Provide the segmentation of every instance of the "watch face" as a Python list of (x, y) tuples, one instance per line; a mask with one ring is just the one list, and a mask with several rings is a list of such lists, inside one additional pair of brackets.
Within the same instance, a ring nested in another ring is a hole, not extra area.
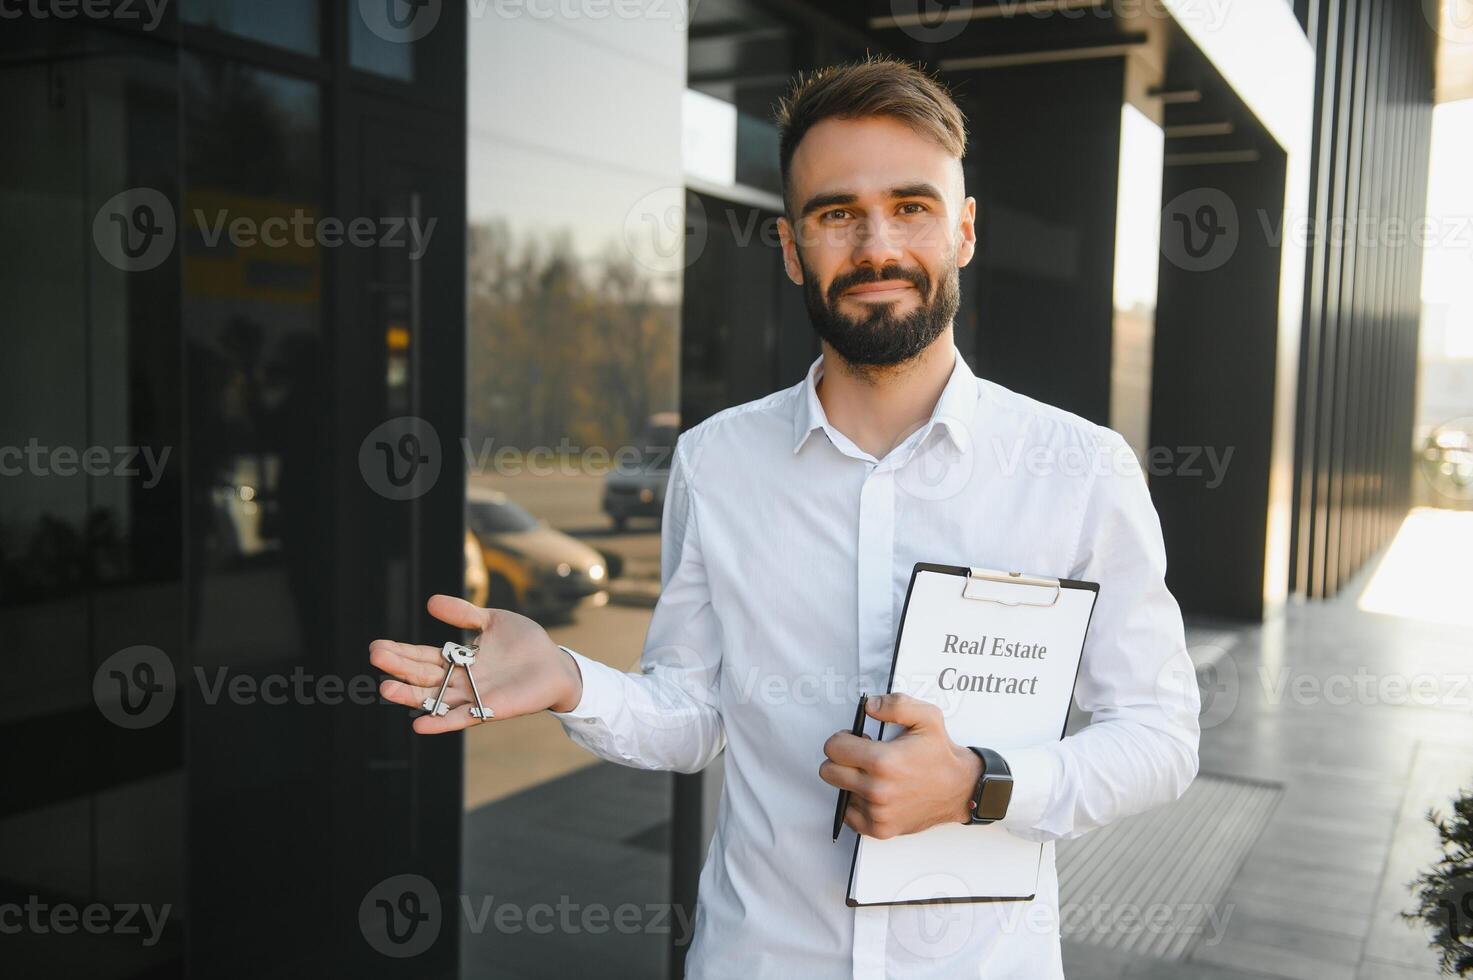
[(983, 780), (982, 791), (976, 812), (977, 816), (992, 819), (1000, 819), (1006, 814), (1012, 791), (1012, 779), (1005, 777), (986, 776)]

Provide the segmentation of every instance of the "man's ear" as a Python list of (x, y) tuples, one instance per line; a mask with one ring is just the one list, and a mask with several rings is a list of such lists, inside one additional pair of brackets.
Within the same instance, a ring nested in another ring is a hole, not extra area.
[(977, 239), (976, 198), (970, 196), (964, 199), (961, 211), (960, 227), (961, 237), (957, 253), (957, 261), (958, 267), (963, 267), (969, 264), (975, 253)]
[(778, 220), (778, 228), (782, 250), (783, 262), (787, 275), (793, 283), (801, 285), (803, 281), (802, 268), (797, 258), (796, 245), (791, 225), (786, 216), (780, 216)]

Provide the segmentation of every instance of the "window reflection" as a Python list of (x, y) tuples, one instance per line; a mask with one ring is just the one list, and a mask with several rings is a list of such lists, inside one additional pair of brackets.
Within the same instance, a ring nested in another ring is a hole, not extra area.
[(320, 12), (317, 0), (183, 0), (180, 9), (181, 20), (304, 54), (315, 55), (320, 53)]
[[(269, 221), (314, 221), (320, 217), (319, 95), (315, 85), (225, 61), (190, 56), (183, 61), (187, 147), (182, 245), (184, 310), (194, 413), (190, 438), (195, 507), (189, 544), (202, 569), (219, 573), (283, 567), (292, 582), (264, 590), (261, 599), (275, 614), (244, 603), (196, 604), (202, 641), (267, 633), (275, 657), (298, 648), (313, 615), (294, 606), (293, 597), (309, 595), (312, 529), (317, 522), (307, 476), (317, 464), (313, 422), (320, 415), (320, 326), (321, 250), (292, 234), (270, 244), (264, 235), (241, 238), (228, 232), (237, 219), (262, 228)], [(219, 588), (208, 580), (195, 590), (197, 600)]]
[[(120, 936), (94, 936), (80, 948), (75, 934), (7, 927), (0, 960), (8, 976), (85, 972), (94, 978), (171, 974), (180, 962), (184, 924), (191, 914), (184, 878), (183, 750), (177, 714), (136, 730), (113, 725), (100, 709), (115, 690), (103, 665), (125, 645), (147, 645), (179, 657), (181, 550), (177, 513), (181, 484), (176, 265), (167, 260), (155, 269), (128, 274), (102, 261), (90, 233), (95, 214), (128, 187), (157, 188), (167, 200), (177, 179), (177, 147), (169, 137), (178, 115), (172, 57), (149, 44), (75, 30), (48, 35), (45, 44), (12, 17), (0, 33), (6, 99), (0, 112), (13, 138), (0, 156), (0, 195), (13, 236), (0, 275), (7, 319), (0, 368), (0, 627), (10, 664), (27, 664), (24, 681), (0, 685), (0, 730), (5, 738), (7, 792), (0, 794), (0, 886), (7, 901), (74, 904), (126, 901), (174, 909), (157, 941), (145, 948)], [(94, 676), (101, 676), (100, 700), (94, 701)]]
[(1164, 141), (1162, 129), (1129, 103), (1122, 107), (1120, 160), (1117, 205), (1110, 403), (1110, 427), (1120, 432), (1144, 466), (1148, 450), (1158, 268)]
[[(490, 604), (533, 616), (561, 643), (625, 670), (636, 668), (659, 586), (660, 512), (675, 435), (683, 219), (679, 144), (684, 33), (657, 19), (623, 19), (614, 37), (592, 27), (524, 16), (470, 19), (468, 198), (467, 525), (484, 559)], [(566, 738), (557, 720), (545, 714), (474, 728), (466, 734), (464, 887), (527, 903), (668, 903), (670, 776), (602, 763)], [(588, 962), (615, 964), (626, 975), (663, 976), (668, 935), (569, 936), (551, 945), (532, 935), (491, 933), (463, 935), (463, 975), (495, 975), (500, 971), (545, 976), (586, 972)], [(619, 800), (615, 806), (587, 806), (589, 800)]]

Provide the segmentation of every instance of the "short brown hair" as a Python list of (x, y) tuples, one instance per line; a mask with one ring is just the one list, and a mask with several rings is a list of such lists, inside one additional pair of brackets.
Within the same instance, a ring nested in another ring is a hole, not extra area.
[(790, 165), (796, 148), (809, 129), (821, 120), (832, 117), (853, 118), (888, 115), (908, 124), (918, 133), (930, 138), (960, 160), (966, 152), (965, 118), (946, 88), (915, 65), (887, 55), (867, 55), (864, 61), (820, 68), (805, 78), (800, 71), (788, 95), (779, 101), (774, 115), (780, 137), (779, 160), (785, 211), (792, 219), (792, 202), (789, 197)]

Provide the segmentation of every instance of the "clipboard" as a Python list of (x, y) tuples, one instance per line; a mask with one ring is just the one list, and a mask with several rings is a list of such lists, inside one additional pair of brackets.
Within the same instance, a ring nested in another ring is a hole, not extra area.
[[(914, 565), (896, 637), (887, 691), (902, 691), (940, 706), (953, 742), (991, 747), (1001, 752), (1063, 738), (1098, 591), (1099, 583), (992, 569), (921, 562)], [(855, 840), (846, 901), (849, 907), (979, 902), (1032, 901), (1045, 845), (1020, 838), (998, 824), (970, 825), (942, 824), (922, 832), (882, 841), (861, 836)], [(885, 724), (877, 738), (886, 739)]]

